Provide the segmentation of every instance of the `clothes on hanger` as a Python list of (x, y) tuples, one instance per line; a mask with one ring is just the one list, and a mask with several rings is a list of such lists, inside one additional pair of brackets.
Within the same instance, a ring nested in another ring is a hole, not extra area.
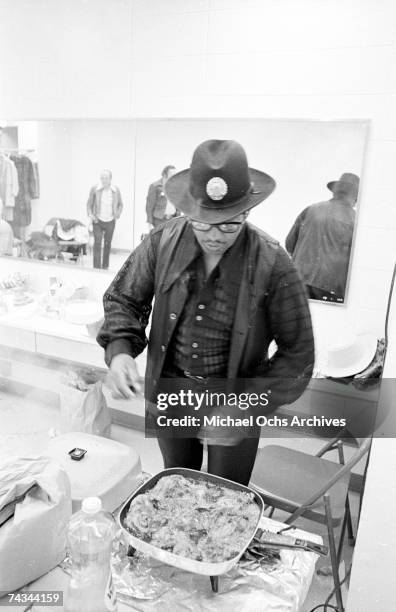
[(37, 197), (37, 181), (35, 175), (33, 164), (29, 157), (24, 154), (13, 154), (9, 157), (14, 163), (18, 174), (19, 190), (15, 199), (14, 214), (12, 222), (14, 233), (18, 236), (20, 232), (20, 228), (25, 228), (31, 224), (31, 200)]
[(37, 151), (32, 149), (24, 151), (27, 155), (31, 161), (33, 165), (34, 181), (35, 182), (34, 187), (34, 194), (31, 199), (39, 199), (40, 195), (40, 185), (39, 166), (37, 158)]
[(0, 198), (2, 202), (1, 213), (2, 218), (8, 221), (13, 221), (15, 204), (15, 199), (19, 192), (19, 179), (16, 167), (13, 161), (3, 153), (0, 153)]
[(40, 195), (40, 186), (39, 169), (38, 162), (32, 160), (35, 183), (35, 193), (33, 197), (35, 199), (39, 199)]

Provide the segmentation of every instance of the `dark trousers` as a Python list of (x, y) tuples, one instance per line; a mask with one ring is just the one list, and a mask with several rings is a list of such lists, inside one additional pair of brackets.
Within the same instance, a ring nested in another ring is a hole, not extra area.
[[(94, 246), (93, 247), (93, 264), (94, 268), (100, 268), (107, 269), (109, 266), (109, 261), (112, 239), (115, 227), (115, 220), (106, 222), (99, 220), (93, 223)], [(103, 256), (102, 253), (102, 241), (103, 243)]]
[[(248, 485), (255, 461), (260, 435), (260, 427), (255, 426), (248, 433), (249, 435), (238, 444), (230, 446), (208, 444), (208, 463), (207, 468), (209, 473), (246, 485)], [(169, 436), (152, 424), (151, 417), (146, 414), (146, 428), (149, 421), (151, 432), (156, 432), (158, 442), (163, 458), (164, 468), (180, 467), (198, 470), (202, 468), (203, 456), (203, 445), (197, 437), (199, 428), (190, 427), (187, 434), (187, 428), (181, 428), (187, 436), (179, 435), (178, 430)], [(161, 382), (158, 391), (165, 392), (176, 392), (182, 390), (196, 392), (208, 391), (221, 393), (227, 390), (227, 378), (212, 378), (204, 380), (199, 380), (183, 377), (183, 373), (177, 367), (170, 367), (163, 372)], [(177, 406), (168, 409), (166, 414), (170, 417), (181, 417), (186, 414), (191, 414), (190, 410)], [(204, 404), (200, 409), (200, 416), (211, 413), (211, 408), (207, 409)]]
[[(248, 485), (250, 479), (254, 464), (258, 447), (259, 437), (252, 438), (248, 437), (238, 444), (234, 446), (224, 446), (208, 445), (208, 472), (221, 477), (226, 478), (244, 485)], [(202, 465), (203, 457), (203, 446), (197, 438), (171, 438), (159, 437), (158, 442), (163, 458), (165, 468), (178, 467), (200, 470)]]

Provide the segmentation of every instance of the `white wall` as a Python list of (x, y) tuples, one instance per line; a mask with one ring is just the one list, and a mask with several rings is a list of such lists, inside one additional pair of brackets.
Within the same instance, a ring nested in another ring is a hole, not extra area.
[[(32, 206), (32, 223), (28, 231), (42, 231), (49, 219), (56, 216), (80, 219), (81, 209), (76, 211), (71, 200), (71, 185), (70, 181), (71, 171), (71, 135), (66, 121), (37, 123), (37, 154), (39, 166), (40, 186), (40, 198)], [(72, 215), (72, 210), (77, 216)]]
[[(389, 347), (386, 356), (377, 417), (380, 426), (373, 441), (370, 457), (370, 462), (362, 508), (358, 537), (355, 548), (348, 600), (348, 612), (360, 612), (364, 610), (389, 610), (394, 608), (394, 591), (392, 582), (389, 578), (389, 569), (396, 566), (396, 550), (394, 544), (396, 537), (396, 524), (394, 518), (394, 489), (390, 479), (396, 470), (396, 447), (395, 443), (396, 429), (396, 345), (394, 341)], [(390, 338), (396, 338), (396, 289), (394, 289), (389, 311), (389, 321), (388, 332)], [(381, 508), (381, 517), (378, 521), (379, 503)]]
[(55, 3), (50, 0), (3, 0), (0, 6), (0, 73), (2, 77), (0, 117), (35, 118), (90, 117), (267, 117), (330, 119), (371, 118), (372, 124), (362, 188), (361, 213), (358, 228), (348, 302), (346, 308), (314, 304), (312, 310), (316, 329), (337, 325), (341, 318), (356, 321), (365, 329), (382, 334), (387, 291), (395, 255), (396, 233), (396, 208), (394, 204), (394, 161), (396, 157), (396, 72), (395, 68), (396, 6), (393, 0), (281, 0), (60, 0)]

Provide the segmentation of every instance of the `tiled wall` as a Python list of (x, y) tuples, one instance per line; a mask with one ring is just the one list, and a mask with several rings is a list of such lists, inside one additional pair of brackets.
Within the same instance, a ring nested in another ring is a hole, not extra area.
[(333, 307), (315, 304), (312, 313), (318, 330), (345, 319), (358, 322), (360, 328), (382, 334), (387, 292), (396, 253), (396, 211), (394, 189), (394, 171), (396, 156), (396, 6), (393, 0), (280, 0), (57, 0), (17, 0), (1, 0), (0, 5), (0, 118), (123, 117), (236, 117), (372, 118), (362, 190), (361, 210), (347, 307)]

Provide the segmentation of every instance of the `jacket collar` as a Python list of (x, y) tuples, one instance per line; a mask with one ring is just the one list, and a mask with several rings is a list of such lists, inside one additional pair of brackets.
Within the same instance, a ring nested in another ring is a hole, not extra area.
[(195, 258), (199, 256), (201, 250), (196, 240), (191, 227), (189, 223), (187, 223), (174, 251), (170, 265), (163, 283), (162, 292), (166, 292), (183, 273)]
[[(100, 191), (104, 189), (103, 185), (100, 183), (98, 183), (95, 188), (96, 191)], [(112, 184), (108, 187), (114, 192), (116, 191), (116, 187)]]

